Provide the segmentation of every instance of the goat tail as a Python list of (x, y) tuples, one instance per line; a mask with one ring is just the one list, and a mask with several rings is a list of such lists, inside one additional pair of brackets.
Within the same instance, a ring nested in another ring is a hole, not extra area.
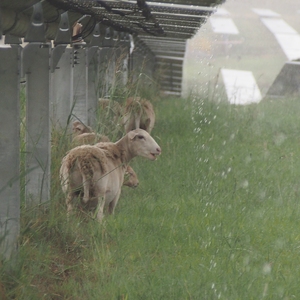
[(82, 157), (79, 159), (77, 159), (77, 165), (79, 169), (82, 176), (83, 196), (83, 202), (86, 203), (89, 201), (91, 192), (94, 188), (94, 184), (93, 180), (94, 172), (93, 164), (91, 160), (92, 159), (86, 159)]

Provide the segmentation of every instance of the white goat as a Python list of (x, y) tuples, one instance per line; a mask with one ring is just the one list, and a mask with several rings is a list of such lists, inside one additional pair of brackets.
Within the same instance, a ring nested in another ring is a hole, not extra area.
[(157, 156), (161, 154), (161, 149), (152, 137), (145, 131), (141, 129), (131, 131), (115, 143), (102, 143), (94, 145), (84, 145), (76, 147), (69, 151), (62, 161), (60, 171), (60, 175), (62, 188), (66, 195), (67, 211), (71, 212), (73, 208), (72, 202), (76, 196), (83, 194), (82, 200), (86, 204), (90, 204), (98, 208), (97, 217), (100, 222), (103, 217), (104, 206), (108, 205), (108, 212), (112, 214), (119, 199), (126, 169), (127, 164), (136, 156), (141, 156), (151, 160), (155, 160)]
[[(109, 138), (106, 136), (97, 134), (93, 132), (89, 132), (91, 133), (84, 133), (76, 135), (74, 137), (72, 141), (72, 145), (74, 146), (87, 145), (94, 145), (99, 142), (98, 147), (101, 147), (101, 142), (110, 142)], [(137, 175), (133, 169), (128, 165), (125, 174), (126, 179), (123, 184), (123, 185), (134, 188), (138, 186), (139, 185), (139, 181)]]
[(146, 130), (150, 134), (154, 126), (155, 120), (155, 113), (151, 102), (145, 99), (141, 99), (140, 97), (131, 97), (126, 100), (123, 119), (124, 128), (126, 133), (134, 129), (140, 128)]

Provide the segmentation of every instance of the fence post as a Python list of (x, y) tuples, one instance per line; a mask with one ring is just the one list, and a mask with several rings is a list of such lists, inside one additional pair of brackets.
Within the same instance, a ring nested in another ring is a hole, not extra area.
[(131, 64), (131, 79), (133, 83), (140, 82), (142, 77), (145, 70), (146, 60), (146, 51), (143, 46), (143, 45), (139, 40), (138, 38), (134, 37), (133, 39), (134, 47), (132, 51), (130, 56)]
[(25, 191), (27, 204), (36, 204), (43, 203), (50, 200), (50, 166), (51, 160), (50, 143), (51, 139), (50, 126), (50, 105), (49, 101), (50, 65), (50, 44), (45, 44), (45, 36), (42, 9), (41, 3), (36, 3), (34, 7), (31, 23), (24, 41), (28, 42), (23, 51), (23, 71), (26, 76), (26, 93), (27, 97), (26, 110), (26, 184)]
[(115, 84), (116, 88), (122, 88), (127, 84), (128, 80), (128, 66), (129, 46), (130, 46), (129, 41), (129, 37), (124, 32), (120, 32), (118, 36), (118, 39), (115, 38), (115, 59), (116, 63), (115, 70)]
[(97, 87), (98, 89), (98, 84), (100, 79), (99, 75), (99, 71), (100, 57), (99, 57), (101, 42), (100, 28), (100, 24), (96, 24), (96, 25), (92, 34), (91, 40), (88, 46), (87, 51), (87, 67), (88, 71), (87, 76), (87, 103), (88, 119), (88, 123), (92, 128), (96, 128), (97, 126), (96, 113), (98, 105), (98, 99), (99, 97)]
[(114, 43), (112, 37), (112, 32), (110, 27), (106, 27), (104, 37), (102, 40), (102, 46), (100, 52), (100, 60), (99, 64), (100, 68), (100, 78), (103, 80), (99, 84), (98, 88), (100, 97), (107, 97), (110, 95), (114, 85), (114, 73), (115, 63), (114, 58), (113, 47)]
[(73, 44), (73, 63), (71, 71), (71, 77), (73, 77), (73, 99), (71, 99), (71, 111), (75, 118), (81, 121), (85, 124), (89, 123), (88, 122), (87, 103), (87, 56), (86, 51), (85, 44)]
[(19, 106), (20, 100), (19, 90), (20, 76), (20, 47), (15, 45), (8, 48), (0, 47), (0, 90), (1, 94), (0, 101), (0, 200), (0, 250), (1, 258), (8, 259), (16, 252), (20, 225), (20, 147), (20, 110)]
[(121, 33), (121, 46), (120, 46), (122, 50), (121, 51), (123, 59), (122, 72), (122, 84), (125, 86), (128, 82), (129, 78), (129, 74), (130, 66), (129, 67), (130, 61), (129, 57), (130, 55), (130, 38), (128, 33)]
[(50, 88), (51, 110), (51, 116), (52, 126), (56, 127), (57, 129), (66, 128), (69, 114), (70, 114), (70, 101), (72, 93), (71, 92), (71, 56), (72, 52), (70, 48), (67, 49), (68, 44), (70, 44), (71, 40), (71, 34), (69, 26), (68, 11), (61, 14), (59, 26), (56, 36), (54, 40), (54, 47), (51, 53), (51, 79)]
[(68, 124), (68, 118), (71, 112), (72, 101), (73, 97), (73, 83), (72, 73), (73, 48), (66, 48), (60, 59), (57, 64), (55, 70), (51, 74), (51, 118), (53, 125), (58, 129), (66, 128)]

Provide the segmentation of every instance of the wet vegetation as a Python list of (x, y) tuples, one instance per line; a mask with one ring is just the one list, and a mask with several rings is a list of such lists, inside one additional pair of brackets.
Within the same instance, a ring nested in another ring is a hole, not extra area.
[(164, 98), (154, 103), (157, 115), (157, 121), (152, 134), (162, 148), (162, 154), (155, 163), (137, 157), (131, 165), (139, 176), (140, 186), (135, 190), (124, 187), (114, 216), (106, 216), (104, 224), (99, 224), (84, 213), (78, 213), (67, 220), (64, 199), (58, 182), (58, 170), (61, 158), (67, 149), (65, 137), (59, 133), (53, 134), (52, 198), (47, 207), (27, 208), (23, 205), (19, 256), (13, 263), (4, 263), (1, 267), (0, 299), (33, 299), (92, 299), (296, 299), (300, 296), (299, 277), (300, 222), (299, 189), (300, 161), (298, 113), (300, 109), (300, 99), (265, 99), (259, 105), (241, 106), (232, 106), (227, 103), (203, 99), (199, 96), (193, 96), (188, 99)]

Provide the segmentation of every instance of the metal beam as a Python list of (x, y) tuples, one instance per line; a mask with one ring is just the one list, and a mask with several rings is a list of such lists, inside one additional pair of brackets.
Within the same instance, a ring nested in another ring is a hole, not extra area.
[(196, 15), (209, 15), (214, 12), (216, 11), (216, 9), (212, 7), (202, 6), (191, 5), (177, 4), (171, 3), (165, 4), (167, 3), (153, 2), (148, 2), (147, 4), (151, 9), (154, 12), (168, 12), (185, 14)]

